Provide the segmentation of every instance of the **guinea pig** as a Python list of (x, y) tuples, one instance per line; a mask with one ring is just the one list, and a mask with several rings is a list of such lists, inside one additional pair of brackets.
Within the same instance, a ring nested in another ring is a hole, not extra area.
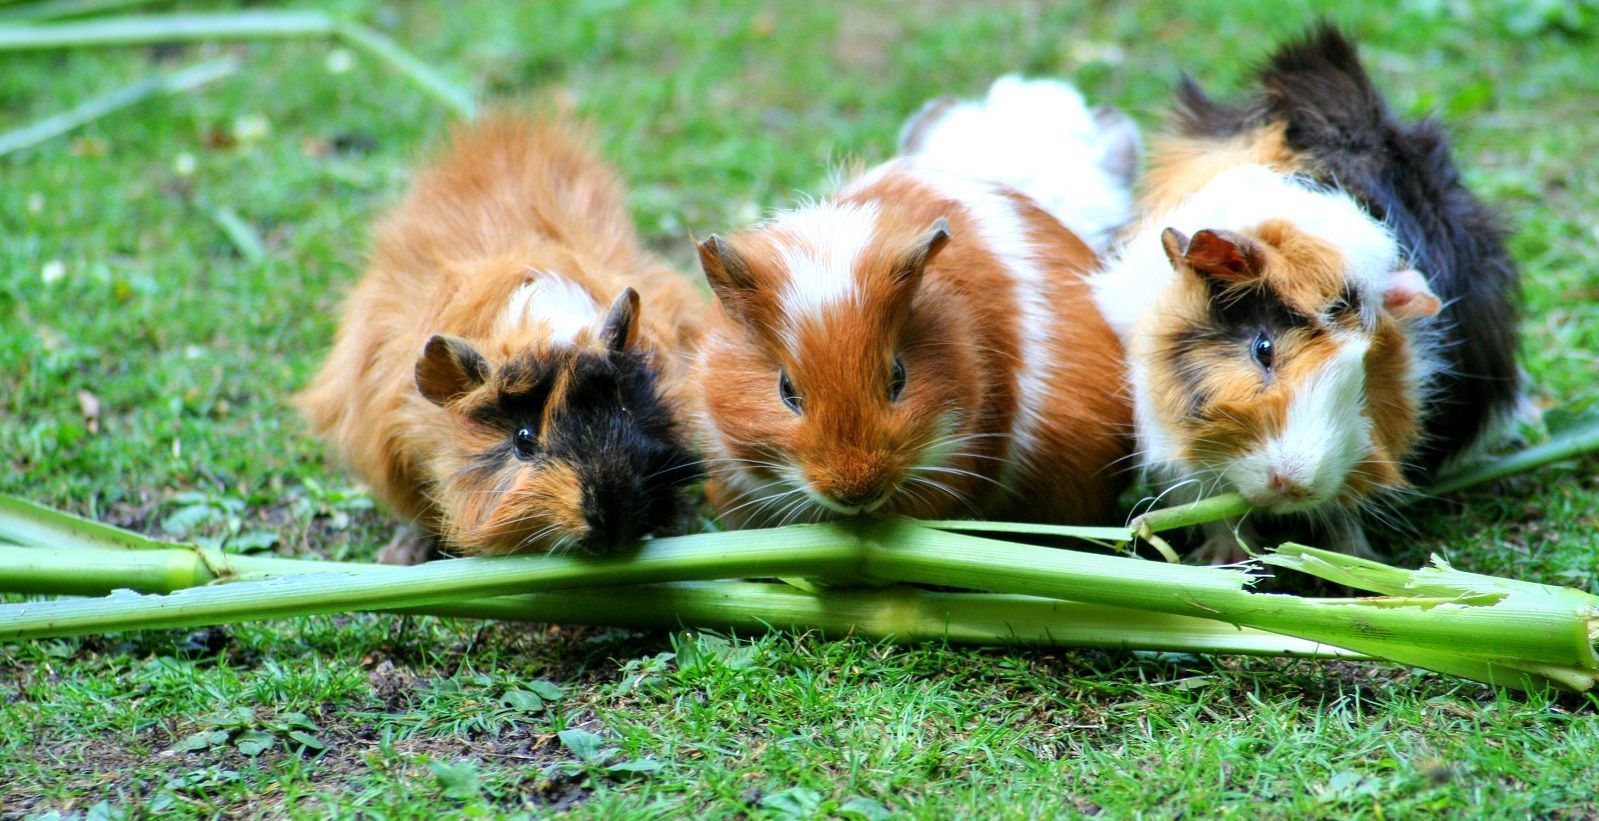
[[(1380, 504), (1426, 480), (1447, 459), (1472, 446), (1515, 403), (1519, 390), (1514, 358), (1515, 276), (1497, 224), (1460, 183), (1436, 125), (1395, 123), (1342, 35), (1326, 27), (1282, 49), (1260, 73), (1265, 93), (1251, 105), (1223, 109), (1186, 82), (1175, 134), (1156, 143), (1141, 205), (1145, 216), (1117, 256), (1093, 280), (1096, 299), (1127, 347), (1141, 466), (1148, 477), (1179, 499), (1237, 490), (1267, 516), (1311, 521), (1335, 547), (1357, 554), (1372, 554), (1360, 521), (1362, 512), (1387, 517)], [(1253, 531), (1222, 524), (1210, 527), (1203, 556), (1218, 561), (1240, 558), (1238, 538), (1253, 539)]]
[(456, 130), (441, 157), (417, 175), (408, 196), (379, 223), (369, 269), (348, 299), (331, 354), (298, 401), (311, 426), (391, 510), (411, 525), (384, 554), (388, 561), (414, 562), (431, 542), (463, 554), (501, 554), (522, 551), (611, 552), (677, 520), (682, 488), (699, 474), (679, 413), (702, 301), (689, 281), (640, 249), (617, 174), (589, 151), (585, 132), (556, 115), (535, 120), (502, 112)]
[[(786, 211), (728, 238), (713, 235), (698, 245), (705, 276), (717, 298), (695, 368), (702, 444), (708, 459), (707, 496), (725, 520), (736, 526), (777, 525), (870, 513), (935, 518), (966, 515), (1069, 522), (1103, 521), (1112, 515), (1125, 478), (1115, 465), (1129, 452), (1130, 407), (1119, 392), (1105, 389), (1123, 377), (1119, 342), (1095, 309), (1084, 279), (1099, 259), (1091, 247), (1023, 191), (982, 176), (982, 164), (971, 159), (959, 170), (931, 157), (960, 156), (952, 139), (997, 159), (1012, 148), (1028, 107), (1013, 99), (969, 123), (945, 130), (938, 121), (959, 105), (925, 113), (905, 154), (854, 178), (828, 200)], [(1080, 170), (1101, 133), (1073, 90), (1084, 134), (1028, 135), (1032, 164), (1053, 184)], [(1056, 83), (1040, 83), (1034, 90), (1042, 99), (1058, 100)]]
[(1178, 133), (1194, 141), (1228, 141), (1248, 132), (1280, 130), (1297, 174), (1348, 194), (1395, 235), (1405, 257), (1418, 268), (1441, 305), (1431, 333), (1429, 356), (1437, 362), (1421, 405), (1424, 433), (1404, 472), (1412, 482), (1422, 483), (1502, 429), (1501, 423), (1529, 409), (1516, 357), (1520, 283), (1516, 265), (1504, 243), (1508, 232), (1503, 222), (1462, 184), (1445, 132), (1435, 120), (1403, 121), (1396, 119), (1359, 61), (1355, 45), (1335, 27), (1322, 24), (1301, 39), (1283, 46), (1260, 71), (1261, 93), (1252, 101), (1231, 106), (1215, 103), (1190, 79), (1179, 90)]

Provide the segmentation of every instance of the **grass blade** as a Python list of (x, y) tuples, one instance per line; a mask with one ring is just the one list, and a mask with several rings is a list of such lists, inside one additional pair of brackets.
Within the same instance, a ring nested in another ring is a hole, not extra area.
[(0, 156), (33, 146), (112, 113), (132, 106), (158, 95), (180, 93), (233, 74), (238, 68), (238, 60), (229, 56), (196, 64), (171, 73), (150, 77), (88, 101), (74, 108), (0, 135)]
[(256, 229), (231, 208), (226, 206), (211, 206), (201, 205), (202, 209), (229, 241), (234, 248), (244, 260), (252, 264), (258, 264), (267, 257), (267, 252)]
[(169, 14), (146, 16), (107, 17), (80, 21), (0, 27), (0, 51), (29, 50), (231, 39), (251, 39), (332, 36), (336, 27), (331, 17), (319, 12), (258, 10), (215, 14)]
[(443, 78), (437, 71), (401, 48), (390, 39), (367, 27), (349, 23), (342, 23), (336, 26), (336, 32), (343, 41), (377, 58), (408, 78), (425, 92), (463, 119), (470, 120), (475, 117), (475, 106), (471, 95)]
[(469, 120), (475, 114), (472, 97), (390, 39), (365, 26), (342, 21), (318, 11), (260, 10), (209, 14), (202, 13), (112, 17), (57, 23), (0, 25), (0, 51), (11, 51), (195, 41), (313, 37), (333, 37), (374, 57), (416, 84), (421, 90), (459, 116)]
[(108, 11), (124, 9), (147, 4), (153, 0), (40, 0), (8, 8), (0, 8), (0, 22), (33, 22), (85, 15)]

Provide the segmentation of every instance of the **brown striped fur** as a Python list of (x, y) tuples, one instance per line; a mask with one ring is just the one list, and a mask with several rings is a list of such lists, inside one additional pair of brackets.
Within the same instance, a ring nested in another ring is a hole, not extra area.
[[(930, 518), (978, 515), (1049, 521), (1104, 521), (1112, 515), (1123, 478), (1113, 465), (1129, 451), (1130, 411), (1124, 395), (1106, 387), (1120, 383), (1123, 365), (1119, 342), (1094, 308), (1083, 278), (1098, 263), (1095, 254), (1060, 223), (1017, 193), (1005, 193), (1033, 243), (1032, 259), (1046, 277), (1050, 345), (1055, 362), (1032, 457), (1020, 463), (1011, 443), (1017, 421), (1023, 314), (1012, 273), (983, 241), (975, 212), (902, 167), (848, 187), (828, 205), (871, 205), (879, 209), (869, 240), (853, 262), (854, 299), (829, 304), (819, 315), (790, 316), (782, 295), (791, 275), (783, 260), (783, 247), (814, 247), (824, 237), (790, 235), (781, 219), (702, 244), (702, 259), (721, 304), (712, 313), (695, 379), (703, 412), (701, 437), (713, 459), (708, 494), (717, 509), (739, 526), (833, 517), (843, 512), (816, 502), (816, 495), (838, 502), (883, 497), (877, 512)], [(778, 394), (785, 372), (804, 401), (801, 414), (790, 411)], [(918, 460), (942, 439), (954, 444), (931, 468), (918, 468)], [(947, 224), (948, 243), (932, 242), (931, 261), (915, 266), (941, 219)], [(905, 390), (896, 402), (889, 397), (896, 355), (904, 366)]]

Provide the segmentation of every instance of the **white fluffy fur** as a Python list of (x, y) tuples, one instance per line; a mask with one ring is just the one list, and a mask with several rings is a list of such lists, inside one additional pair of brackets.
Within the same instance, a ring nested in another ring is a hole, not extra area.
[[(1129, 368), (1140, 457), (1146, 473), (1167, 484), (1190, 478), (1218, 479), (1256, 501), (1270, 501), (1269, 478), (1272, 469), (1311, 491), (1319, 502), (1335, 496), (1350, 469), (1370, 450), (1369, 420), (1358, 410), (1364, 407), (1366, 339), (1345, 340), (1340, 353), (1292, 401), (1284, 434), (1221, 468), (1220, 476), (1200, 477), (1182, 460), (1180, 439), (1163, 425), (1153, 406), (1147, 364), (1140, 358), (1148, 353), (1136, 335), (1155, 297), (1169, 286), (1177, 275), (1162, 246), (1160, 234), (1168, 226), (1188, 235), (1207, 228), (1244, 231), (1272, 219), (1288, 219), (1299, 229), (1333, 244), (1343, 255), (1347, 279), (1360, 290), (1366, 310), (1376, 310), (1391, 275), (1399, 265), (1399, 249), (1391, 233), (1344, 193), (1320, 189), (1302, 180), (1259, 166), (1245, 166), (1225, 171), (1171, 210), (1147, 216), (1119, 254), (1090, 280), (1100, 309), (1132, 355)], [(1314, 503), (1271, 505), (1280, 510), (1313, 507)], [(1424, 364), (1408, 375), (1412, 383), (1420, 384)]]
[(506, 328), (522, 324), (539, 323), (549, 327), (551, 342), (571, 345), (581, 332), (594, 326), (599, 317), (599, 309), (593, 298), (585, 289), (563, 276), (551, 272), (531, 271), (528, 276), (536, 278), (521, 286), (513, 293), (501, 318)]
[(1381, 304), (1381, 291), (1398, 263), (1398, 247), (1391, 233), (1345, 194), (1315, 188), (1308, 183), (1262, 166), (1242, 166), (1219, 173), (1214, 180), (1167, 212), (1145, 217), (1134, 236), (1091, 282), (1102, 313), (1124, 342), (1128, 341), (1153, 298), (1171, 282), (1176, 273), (1163, 251), (1160, 235), (1168, 226), (1188, 235), (1207, 228), (1244, 231), (1272, 219), (1287, 219), (1301, 230), (1334, 244), (1343, 254), (1349, 281), (1361, 289), (1364, 305), (1373, 310)]
[(1110, 128), (1097, 121), (1080, 92), (1068, 83), (1049, 80), (1027, 80), (1011, 74), (995, 81), (984, 100), (960, 102), (913, 119), (906, 132), (918, 131), (918, 144), (908, 156), (918, 167), (1002, 183), (1032, 198), (1100, 253), (1110, 245), (1115, 231), (1129, 219), (1132, 199), (1127, 180), (1113, 168), (1137, 152), (1138, 132), (1129, 119), (1120, 116)]
[[(1371, 344), (1362, 336), (1339, 339), (1339, 351), (1291, 400), (1283, 432), (1228, 465), (1223, 475), (1250, 501), (1279, 513), (1312, 508), (1335, 497), (1349, 472), (1371, 448), (1371, 423), (1365, 415), (1351, 410), (1364, 407), (1365, 376), (1364, 358)], [(1310, 493), (1310, 498), (1298, 500), (1282, 499), (1270, 486), (1270, 476), (1275, 473)]]
[(831, 306), (854, 298), (860, 292), (854, 270), (857, 259), (872, 240), (879, 212), (875, 204), (864, 205), (821, 203), (807, 207), (780, 213), (768, 223), (780, 238), (780, 254), (789, 279), (781, 297), (785, 313), (791, 324), (787, 330), (791, 343), (797, 324), (806, 320), (815, 321)]

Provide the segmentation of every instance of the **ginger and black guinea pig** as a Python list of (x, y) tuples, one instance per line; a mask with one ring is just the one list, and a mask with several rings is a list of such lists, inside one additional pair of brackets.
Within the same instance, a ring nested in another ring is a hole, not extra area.
[(699, 476), (681, 415), (685, 377), (703, 305), (692, 283), (640, 248), (618, 175), (590, 151), (585, 131), (556, 114), (534, 118), (501, 112), (457, 129), (440, 155), (417, 175), (408, 196), (379, 223), (369, 269), (346, 303), (332, 352), (298, 402), (313, 428), (394, 513), (411, 525), (384, 554), (388, 561), (412, 562), (435, 547), (462, 554), (556, 551), (610, 552), (678, 522), (684, 487)]
[(703, 268), (717, 300), (695, 369), (701, 441), (709, 464), (707, 494), (725, 521), (737, 526), (781, 525), (863, 514), (994, 518), (1077, 523), (1111, 519), (1125, 477), (1117, 468), (1130, 446), (1130, 408), (1121, 386), (1123, 361), (1119, 342), (1095, 309), (1085, 278), (1099, 263), (1096, 245), (1128, 216), (1131, 159), (1137, 154), (1137, 132), (1123, 116), (1089, 110), (1076, 90), (1062, 83), (1003, 78), (982, 102), (935, 101), (906, 128), (902, 156), (858, 175), (829, 199), (787, 211), (726, 238), (712, 236), (699, 245)]
[(1388, 502), (1414, 490), (1524, 406), (1515, 354), (1518, 283), (1501, 224), (1462, 184), (1436, 123), (1396, 121), (1358, 61), (1353, 45), (1335, 29), (1322, 27), (1280, 49), (1260, 71), (1260, 94), (1239, 106), (1217, 104), (1185, 80), (1173, 133), (1156, 141), (1141, 203), (1142, 221), (1093, 283), (1097, 301), (1128, 349), (1141, 468), (1169, 503), (1237, 490), (1258, 508), (1244, 529), (1222, 522), (1209, 528), (1203, 554), (1214, 562), (1241, 559), (1238, 538), (1256, 541), (1253, 524), (1279, 529), (1309, 524), (1320, 544), (1358, 554), (1371, 553), (1362, 521), (1396, 516)]

